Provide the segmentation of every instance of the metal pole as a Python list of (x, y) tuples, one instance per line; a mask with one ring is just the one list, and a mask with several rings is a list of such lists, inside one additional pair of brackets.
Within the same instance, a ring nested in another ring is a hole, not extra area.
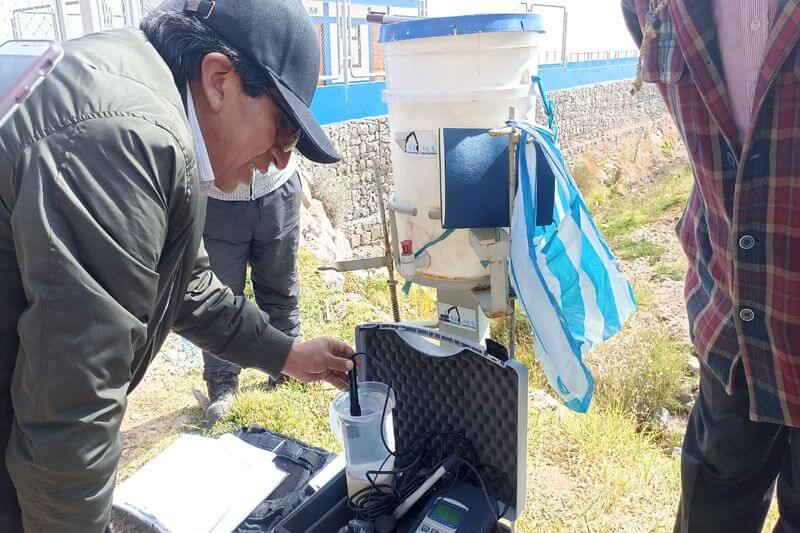
[[(510, 226), (515, 199), (515, 194), (516, 182), (515, 178), (516, 172), (516, 158), (517, 146), (519, 142), (519, 135), (513, 127), (509, 133), (509, 217), (509, 224)], [(509, 120), (515, 120), (515, 107), (509, 107)]]
[(67, 39), (67, 31), (65, 14), (64, 3), (65, 0), (54, 0), (53, 4), (56, 15), (57, 24), (56, 33), (56, 37), (58, 41), (63, 41)]
[[(388, 282), (393, 318), (394, 322), (400, 323), (400, 315), (397, 291), (397, 283), (394, 273), (394, 264), (385, 208), (383, 198), (383, 192), (378, 162), (373, 159), (373, 172), (376, 190), (376, 196), (378, 204), (382, 230), (383, 234), (386, 263), (388, 274)], [(380, 136), (380, 129), (377, 134)]]
[[(516, 189), (517, 153), (519, 146), (520, 136), (516, 129), (513, 128), (509, 134), (509, 240), (510, 238), (510, 228), (515, 200)], [(514, 298), (510, 298), (509, 331), (509, 335), (508, 352), (511, 359), (515, 359), (516, 341), (515, 302)], [(510, 106), (509, 111), (510, 120), (515, 120), (515, 108)]]
[(339, 74), (337, 78), (341, 77), (344, 83), (348, 83), (348, 76), (346, 64), (346, 56), (347, 52), (345, 47), (346, 29), (347, 24), (345, 14), (345, 9), (344, 2), (347, 0), (336, 0), (337, 39), (336, 37)]
[(126, 25), (133, 27), (138, 27), (141, 21), (142, 11), (142, 5), (140, 0), (127, 0), (126, 3), (127, 10), (126, 15)]
[(79, 0), (82, 24), (84, 34), (94, 33), (99, 27), (99, 21), (97, 9), (96, 0)]
[(566, 6), (561, 5), (545, 4), (539, 4), (537, 3), (532, 5), (532, 7), (543, 7), (548, 8), (559, 9), (563, 11), (562, 36), (562, 64), (565, 68), (568, 64), (567, 59), (567, 34), (568, 18), (568, 14)]
[(342, 22), (340, 25), (340, 35), (342, 42), (342, 64), (343, 84), (349, 84), (351, 58), (350, 57), (350, 27), (351, 23), (350, 12), (350, 0), (342, 0)]
[(568, 19), (568, 15), (566, 7), (564, 7), (563, 17), (562, 38), (562, 63), (565, 68), (568, 64), (567, 57), (567, 33)]

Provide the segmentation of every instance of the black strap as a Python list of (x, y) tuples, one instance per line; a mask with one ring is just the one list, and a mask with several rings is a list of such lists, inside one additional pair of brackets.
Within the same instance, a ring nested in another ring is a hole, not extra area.
[(268, 532), (307, 497), (306, 490), (309, 480), (333, 458), (333, 454), (324, 450), (312, 447), (298, 440), (258, 426), (238, 430), (235, 435), (251, 445), (273, 452), (276, 456), (275, 464), (289, 474), (267, 500), (263, 501), (237, 528), (238, 533)]
[[(247, 442), (254, 445), (259, 448), (271, 451), (279, 457), (284, 457), (295, 461), (304, 463), (310, 471), (315, 472), (321, 468), (327, 461), (330, 456), (329, 452), (311, 447), (288, 437), (259, 428), (254, 427), (249, 430), (256, 433), (243, 432), (237, 435)], [(260, 431), (264, 431), (264, 433), (257, 433)]]

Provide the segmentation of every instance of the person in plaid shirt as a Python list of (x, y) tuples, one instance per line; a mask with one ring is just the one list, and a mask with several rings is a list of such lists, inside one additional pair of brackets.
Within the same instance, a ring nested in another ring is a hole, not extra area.
[(690, 262), (684, 286), (692, 339), (702, 364), (700, 394), (691, 414), (682, 452), (682, 490), (675, 531), (761, 531), (776, 484), (781, 518), (777, 530), (800, 532), (800, 224), (800, 0), (622, 0), (627, 25), (641, 49), (635, 90), (643, 83), (656, 83), (686, 143), (694, 175), (694, 186), (676, 231)]

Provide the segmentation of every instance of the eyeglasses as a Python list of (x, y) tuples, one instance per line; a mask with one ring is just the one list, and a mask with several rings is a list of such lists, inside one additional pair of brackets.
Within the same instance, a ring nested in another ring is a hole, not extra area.
[(272, 88), (268, 88), (266, 92), (278, 110), (278, 126), (275, 131), (282, 132), (290, 129), (294, 130), (282, 147), (284, 153), (294, 151), (302, 136), (302, 129), (290, 118), (291, 116), (287, 109), (283, 99), (276, 89)]

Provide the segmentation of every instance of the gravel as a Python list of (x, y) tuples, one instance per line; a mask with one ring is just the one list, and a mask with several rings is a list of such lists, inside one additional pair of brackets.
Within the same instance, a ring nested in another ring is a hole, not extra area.
[(203, 367), (202, 353), (200, 349), (187, 340), (171, 332), (163, 346), (148, 370), (148, 375), (153, 374), (159, 374), (180, 375)]

